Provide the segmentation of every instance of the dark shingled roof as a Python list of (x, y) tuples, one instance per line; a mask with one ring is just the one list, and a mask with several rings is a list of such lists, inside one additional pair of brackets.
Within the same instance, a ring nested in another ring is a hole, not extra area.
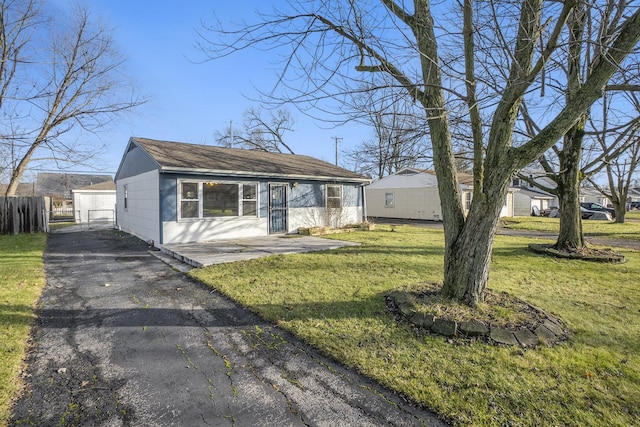
[(106, 181), (96, 184), (89, 185), (78, 189), (76, 190), (97, 190), (101, 191), (108, 190), (116, 190), (116, 186), (114, 180), (109, 180), (111, 181)]
[(132, 137), (130, 141), (142, 147), (160, 166), (161, 171), (174, 172), (215, 173), (232, 174), (236, 176), (263, 176), (284, 177), (302, 179), (346, 180), (360, 182), (371, 182), (368, 178), (348, 170), (308, 156), (266, 152), (262, 151), (227, 148), (156, 140), (136, 137)]

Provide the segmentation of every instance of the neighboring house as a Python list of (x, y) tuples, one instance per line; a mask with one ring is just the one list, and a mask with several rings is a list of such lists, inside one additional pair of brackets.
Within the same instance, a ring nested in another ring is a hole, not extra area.
[[(32, 197), (36, 195), (36, 183), (19, 183), (16, 191), (14, 196), (25, 197)], [(0, 184), (0, 197), (4, 197), (8, 188), (8, 184)]]
[(370, 180), (358, 174), (311, 157), (172, 142), (133, 137), (129, 141), (116, 175), (117, 203), (117, 224), (120, 229), (152, 242), (156, 247), (171, 244), (295, 232), (301, 227), (322, 226), (340, 226), (362, 222), (364, 218), (364, 187)]
[[(514, 201), (513, 216), (524, 216), (539, 215), (543, 211), (547, 211), (552, 208), (557, 208), (559, 204), (558, 198), (552, 194), (542, 190), (519, 178), (514, 178), (512, 184), (514, 191)], [(555, 188), (555, 183), (545, 177), (540, 177), (534, 178), (532, 174), (531, 178), (542, 185), (549, 188)]]
[(640, 202), (640, 187), (630, 187), (628, 191), (628, 202)]
[(116, 186), (114, 180), (110, 180), (95, 184), (72, 190), (73, 207), (75, 212), (75, 223), (81, 223), (110, 222), (115, 223)]
[[(406, 219), (414, 219), (438, 221), (442, 221), (442, 212), (435, 171), (410, 168), (405, 168), (397, 172), (372, 183), (366, 189), (366, 197), (367, 215), (371, 217)], [(467, 174), (458, 174), (461, 193), (461, 202), (465, 211), (468, 212), (473, 197), (472, 176)], [(510, 191), (506, 203), (500, 216), (512, 216), (512, 203), (513, 195)]]
[(593, 187), (580, 187), (580, 194), (579, 198), (581, 203), (584, 202), (595, 203), (599, 204), (604, 207), (611, 206), (611, 201), (605, 196)]

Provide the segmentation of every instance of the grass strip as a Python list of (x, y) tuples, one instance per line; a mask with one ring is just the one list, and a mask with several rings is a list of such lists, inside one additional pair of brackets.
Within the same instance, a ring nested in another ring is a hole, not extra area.
[(35, 318), (34, 309), (44, 286), (45, 280), (42, 258), (46, 243), (46, 234), (0, 235), (0, 425), (6, 425), (10, 417), (10, 404), (23, 385), (20, 376), (23, 365), (32, 323)]

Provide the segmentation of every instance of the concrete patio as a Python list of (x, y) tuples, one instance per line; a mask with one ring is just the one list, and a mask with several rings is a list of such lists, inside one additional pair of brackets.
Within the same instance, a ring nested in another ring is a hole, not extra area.
[(350, 246), (358, 246), (360, 243), (326, 239), (318, 237), (295, 235), (277, 235), (254, 238), (225, 240), (185, 244), (163, 245), (161, 251), (165, 254), (196, 268), (211, 265), (259, 258), (277, 254), (290, 254), (329, 250)]

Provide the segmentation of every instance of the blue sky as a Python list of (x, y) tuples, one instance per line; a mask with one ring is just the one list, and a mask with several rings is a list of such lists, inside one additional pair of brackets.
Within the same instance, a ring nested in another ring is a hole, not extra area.
[[(214, 133), (228, 127), (231, 120), (237, 126), (241, 125), (243, 112), (260, 104), (250, 99), (257, 97), (258, 89), (268, 91), (273, 87), (278, 66), (273, 55), (255, 50), (242, 52), (223, 59), (204, 63), (195, 63), (203, 59), (203, 54), (195, 46), (197, 29), (202, 29), (202, 22), (213, 23), (216, 17), (224, 22), (252, 21), (257, 8), (271, 7), (273, 3), (259, 0), (243, 0), (237, 1), (207, 0), (84, 0), (91, 14), (101, 20), (106, 27), (113, 29), (113, 36), (121, 52), (127, 59), (127, 72), (136, 82), (140, 93), (149, 97), (149, 102), (98, 136), (110, 147), (99, 163), (105, 172), (115, 173), (129, 137), (135, 136), (204, 144), (214, 144)], [(353, 146), (368, 136), (368, 129), (354, 125), (329, 130), (327, 124), (316, 123), (293, 109), (289, 108), (295, 119), (294, 132), (284, 135), (297, 154), (310, 155), (333, 163), (336, 157), (333, 136), (341, 137), (340, 151)], [(60, 9), (68, 8), (68, 0), (54, 0)], [(99, 138), (90, 134), (87, 138)]]

